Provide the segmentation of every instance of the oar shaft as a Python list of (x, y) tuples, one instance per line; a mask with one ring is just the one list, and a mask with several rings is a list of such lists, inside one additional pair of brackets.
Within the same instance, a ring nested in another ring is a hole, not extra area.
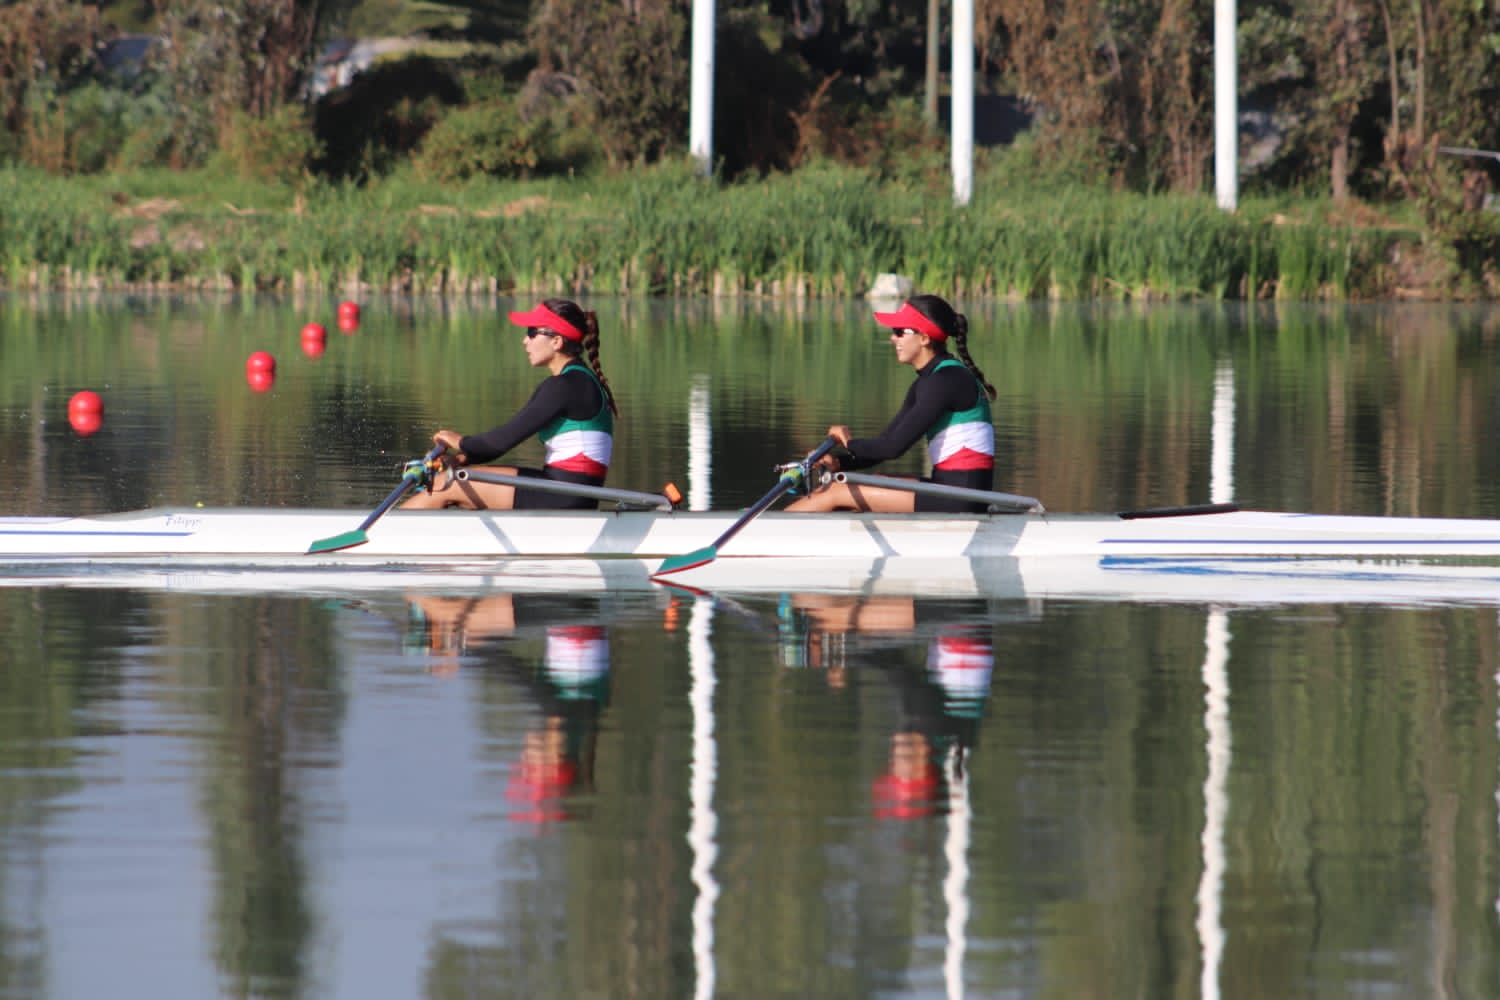
[(958, 487), (926, 482), (915, 479), (865, 474), (856, 472), (839, 472), (834, 475), (835, 481), (848, 484), (901, 490), (914, 493), (987, 504), (992, 507), (1014, 512), (1042, 512), (1044, 508), (1039, 500), (1026, 496)]
[(584, 497), (613, 502), (626, 506), (668, 511), (673, 509), (673, 502), (665, 495), (570, 483), (537, 477), (526, 477), (506, 474), (491, 470), (464, 468), (454, 473), (458, 480), (511, 486), (516, 488)]
[(438, 444), (433, 447), (421, 461), (410, 462), (404, 467), (401, 481), (371, 514), (354, 530), (315, 541), (309, 546), (308, 554), (322, 554), (339, 551), (363, 545), (368, 541), (367, 530), (384, 514), (410, 492), (423, 484), (427, 476), (427, 468), (444, 450), (444, 445)]
[(804, 460), (783, 470), (777, 483), (768, 493), (748, 509), (717, 539), (709, 546), (686, 554), (665, 559), (653, 575), (653, 579), (713, 562), (717, 557), (718, 549), (799, 482), (807, 477), (807, 470), (837, 445), (837, 441), (830, 436)]
[(784, 471), (775, 487), (751, 507), (713, 543), (712, 548), (716, 549), (735, 535), (752, 520), (772, 505), (787, 492), (795, 487), (804, 475), (802, 469), (810, 467), (835, 447), (838, 443), (834, 438), (829, 437), (800, 463)]
[[(420, 479), (409, 470), (403, 473), (402, 481), (387, 497), (365, 520), (357, 530), (363, 532), (373, 524), (408, 493), (419, 485)], [(435, 460), (446, 448), (442, 445), (435, 445), (423, 458), (422, 467)]]

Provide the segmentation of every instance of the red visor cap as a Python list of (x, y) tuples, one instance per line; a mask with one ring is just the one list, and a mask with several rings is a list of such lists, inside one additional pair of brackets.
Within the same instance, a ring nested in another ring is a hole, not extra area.
[(544, 327), (552, 330), (566, 339), (580, 343), (584, 337), (583, 332), (544, 305), (538, 305), (531, 310), (524, 312), (511, 312), (507, 315), (513, 324), (523, 327)]
[(935, 323), (920, 312), (908, 302), (903, 304), (899, 311), (886, 313), (876, 312), (873, 316), (879, 324), (892, 329), (914, 329), (934, 340), (947, 340), (947, 334)]

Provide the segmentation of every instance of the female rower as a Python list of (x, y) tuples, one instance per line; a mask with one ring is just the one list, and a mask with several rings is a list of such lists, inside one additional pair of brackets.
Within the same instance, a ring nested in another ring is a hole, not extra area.
[[(997, 394), (970, 356), (967, 344), (968, 320), (937, 295), (917, 295), (893, 313), (874, 313), (876, 321), (888, 328), (898, 362), (914, 367), (917, 376), (897, 414), (876, 438), (854, 438), (846, 425), (833, 425), (827, 432), (845, 449), (845, 455), (825, 457), (820, 464), (853, 472), (901, 456), (924, 434), (933, 470), (928, 482), (987, 491), (993, 488), (994, 436), (989, 403)], [(985, 512), (987, 504), (887, 488), (832, 482), (786, 506), (788, 511), (851, 510), (885, 512), (935, 511), (946, 512)], [(956, 359), (949, 354), (950, 341), (958, 353)]]
[[(567, 299), (548, 299), (528, 312), (509, 312), (509, 321), (526, 329), (523, 343), (530, 365), (550, 371), (521, 410), (506, 423), (480, 435), (462, 435), (450, 429), (437, 430), (432, 439), (452, 453), (446, 460), (462, 465), (492, 462), (536, 434), (546, 451), (545, 468), (493, 467), (502, 474), (602, 487), (611, 460), (616, 403), (598, 361), (599, 331), (596, 316)], [(416, 493), (403, 504), (403, 508), (538, 509), (597, 509), (596, 499), (438, 475), (430, 492)]]

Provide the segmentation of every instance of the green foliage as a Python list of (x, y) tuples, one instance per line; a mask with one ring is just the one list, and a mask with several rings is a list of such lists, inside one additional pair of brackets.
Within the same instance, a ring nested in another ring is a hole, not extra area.
[(557, 0), (540, 6), (528, 29), (542, 72), (563, 74), (580, 82), (577, 90), (596, 106), (600, 140), (611, 162), (620, 164), (652, 162), (681, 149), (687, 125), (689, 80), (689, 48), (681, 6), (668, 0), (642, 0), (627, 10), (589, 0)]
[(68, 164), (74, 172), (93, 173), (136, 166), (165, 164), (164, 152), (170, 143), (171, 113), (158, 88), (127, 89), (98, 82), (89, 82), (62, 95), (59, 100), (66, 138)]
[(463, 105), (466, 93), (455, 67), (423, 55), (379, 63), (358, 76), (350, 85), (322, 97), (313, 108), (313, 127), (323, 153), (316, 167), (323, 176), (364, 180), (389, 173), (419, 147), (424, 137), (449, 108)]
[(45, 101), (86, 76), (91, 64), (93, 52), (101, 37), (97, 8), (58, 0), (23, 0), (17, 3), (0, 4), (0, 120), (8, 132), (24, 138), (29, 103), (33, 117), (39, 102), (33, 91), (39, 87), (45, 89)]
[(761, 9), (728, 11), (719, 19), (715, 45), (714, 138), (718, 171), (732, 179), (748, 171), (764, 172), (790, 167), (818, 144), (810, 132), (820, 126), (821, 104), (810, 104), (810, 99), (823, 94), (825, 87), (812, 96), (809, 67), (793, 46), (777, 20)]
[(317, 0), (295, 0), (273, 3), (219, 3), (212, 0), (161, 0), (160, 30), (163, 37), (160, 68), (173, 87), (175, 165), (205, 163), (221, 137), (218, 130), (238, 112), (265, 119), (288, 103), (299, 103), (311, 63), (314, 35), (323, 4)]
[(549, 122), (545, 119), (529, 122), (521, 121), (514, 101), (498, 101), (458, 109), (443, 117), (426, 136), (413, 162), (414, 171), (420, 179), (440, 183), (463, 181), (477, 176), (526, 177), (539, 166), (552, 139)]
[(239, 177), (295, 186), (306, 181), (310, 164), (319, 153), (306, 110), (299, 106), (285, 105), (264, 118), (257, 118), (241, 112), (232, 114), (222, 133), (215, 161)]
[(905, 273), (925, 289), (972, 298), (1173, 300), (1366, 298), (1392, 294), (1395, 284), (1457, 293), (1450, 271), (1434, 270), (1422, 285), (1383, 264), (1418, 249), (1420, 233), (1361, 228), (1268, 201), (1235, 214), (1220, 212), (1207, 197), (1149, 197), (1099, 190), (1000, 189), (981, 175), (972, 205), (956, 208), (949, 193), (880, 180), (870, 173), (824, 161), (794, 173), (724, 186), (698, 176), (694, 164), (680, 158), (652, 168), (574, 180), (504, 181), (485, 174), (461, 183), (426, 181), (405, 170), (378, 184), (298, 187), (239, 178), (232, 170), (188, 174), (168, 171), (62, 181), (32, 172), (0, 172), (0, 244), (7, 248), (2, 281), (11, 287), (151, 286), (337, 289), (354, 280), (378, 289), (425, 293), (508, 290), (589, 294), (860, 297), (882, 271)]
[(517, 37), (524, 32), (529, 10), (528, 0), (457, 0), (451, 3), (435, 0), (413, 3), (402, 0), (365, 0), (348, 4), (348, 11), (335, 18), (336, 30), (351, 37), (402, 37), (465, 38), (494, 43)]
[(1023, 133), (1007, 148), (989, 151), (987, 178), (1001, 190), (1019, 189), (1052, 192), (1070, 189), (1100, 189), (1110, 187), (1114, 163), (1108, 155), (1107, 145), (1095, 130), (1066, 131), (1051, 129), (1043, 131), (1034, 130)]

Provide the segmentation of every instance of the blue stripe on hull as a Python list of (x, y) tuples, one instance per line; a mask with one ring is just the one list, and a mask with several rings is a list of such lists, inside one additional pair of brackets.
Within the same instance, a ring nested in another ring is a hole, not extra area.
[(46, 537), (81, 537), (104, 538), (131, 537), (158, 537), (167, 538), (190, 537), (196, 533), (192, 530), (174, 531), (146, 531), (67, 530), (47, 529), (19, 530), (0, 528), (0, 535), (7, 536)]

